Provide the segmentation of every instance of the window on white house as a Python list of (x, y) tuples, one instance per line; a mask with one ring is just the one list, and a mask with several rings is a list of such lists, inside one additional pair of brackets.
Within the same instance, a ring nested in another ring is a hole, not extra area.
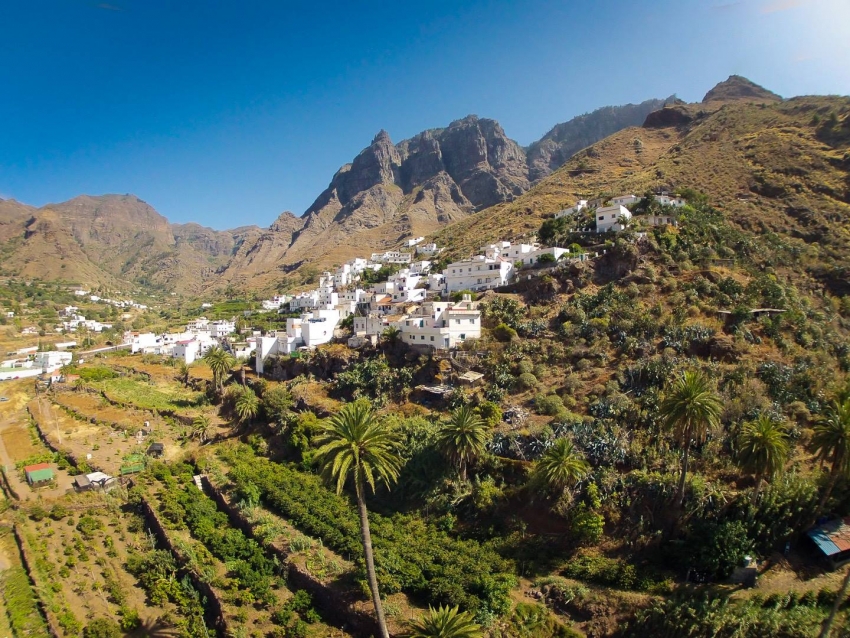
[(599, 216), (598, 220), (600, 221), (604, 221), (604, 214), (603, 216)]

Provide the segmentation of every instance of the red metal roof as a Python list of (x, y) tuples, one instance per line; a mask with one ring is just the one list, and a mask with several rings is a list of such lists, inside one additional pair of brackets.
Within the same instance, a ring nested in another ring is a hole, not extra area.
[(24, 467), (25, 472), (29, 472), (46, 469), (49, 469), (49, 463), (38, 463), (40, 464), (35, 464)]

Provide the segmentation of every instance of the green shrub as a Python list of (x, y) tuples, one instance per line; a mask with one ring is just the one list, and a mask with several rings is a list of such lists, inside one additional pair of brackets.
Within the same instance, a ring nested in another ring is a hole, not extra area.
[(529, 373), (523, 373), (518, 376), (517, 380), (516, 385), (520, 390), (529, 390), (537, 387), (538, 383), (537, 378), (533, 374)]
[(495, 427), (501, 423), (502, 419), (502, 411), (498, 404), (490, 401), (483, 401), (478, 405), (477, 410), (483, 421), (490, 427)]
[(503, 323), (490, 330), (493, 338), (500, 342), (510, 342), (516, 340), (518, 337), (517, 331)]
[(687, 541), (686, 556), (690, 567), (708, 574), (710, 578), (721, 580), (728, 578), (736, 566), (742, 563), (744, 556), (753, 550), (753, 542), (748, 538), (746, 526), (741, 521), (727, 521), (720, 523), (700, 521), (693, 525)]
[(121, 638), (123, 633), (118, 623), (111, 619), (107, 618), (99, 618), (90, 622), (83, 631), (83, 638)]
[(551, 395), (539, 395), (534, 399), (535, 408), (540, 414), (550, 416), (557, 416), (563, 413), (565, 410), (564, 401), (557, 395), (553, 394)]

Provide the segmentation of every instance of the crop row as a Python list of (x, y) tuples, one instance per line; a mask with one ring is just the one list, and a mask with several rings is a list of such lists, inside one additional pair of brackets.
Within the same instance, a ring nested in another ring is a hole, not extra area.
[[(510, 591), (515, 583), (510, 564), (490, 547), (471, 540), (458, 539), (419, 517), (399, 514), (388, 517), (370, 513), (372, 533), (378, 576), (383, 592), (390, 593), (401, 591), (434, 605), (444, 604), (455, 605), (483, 614), (503, 615), (510, 607)], [(251, 448), (245, 445), (221, 451), (223, 460), (231, 467), (230, 478), (241, 492), (257, 488), (265, 503), (307, 533), (320, 538), (324, 544), (339, 553), (363, 561), (358, 516), (350, 501), (329, 490), (318, 477), (255, 455)]]

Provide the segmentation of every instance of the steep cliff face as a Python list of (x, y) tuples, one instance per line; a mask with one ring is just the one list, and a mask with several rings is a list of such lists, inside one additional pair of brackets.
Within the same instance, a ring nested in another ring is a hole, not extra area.
[(512, 199), (528, 190), (529, 184), (524, 152), (520, 146), (508, 138), (497, 122), (472, 115), (450, 124), (448, 128), (431, 130), (394, 145), (386, 131), (381, 131), (351, 164), (343, 166), (336, 174), (328, 187), (305, 213), (303, 229), (295, 233), (293, 244), (281, 257), (286, 264), (298, 262), (319, 251), (330, 252), (366, 232), (370, 241), (380, 244), (395, 241), (406, 234), (430, 232), (449, 221), (459, 219), (475, 210)]
[(629, 104), (621, 106), (607, 106), (555, 126), (537, 142), (533, 143), (528, 149), (529, 177), (534, 181), (542, 179), (564, 164), (578, 151), (622, 129), (643, 124), (649, 114), (661, 108), (666, 104), (680, 102), (673, 95), (664, 100), (652, 99), (636, 104)]

